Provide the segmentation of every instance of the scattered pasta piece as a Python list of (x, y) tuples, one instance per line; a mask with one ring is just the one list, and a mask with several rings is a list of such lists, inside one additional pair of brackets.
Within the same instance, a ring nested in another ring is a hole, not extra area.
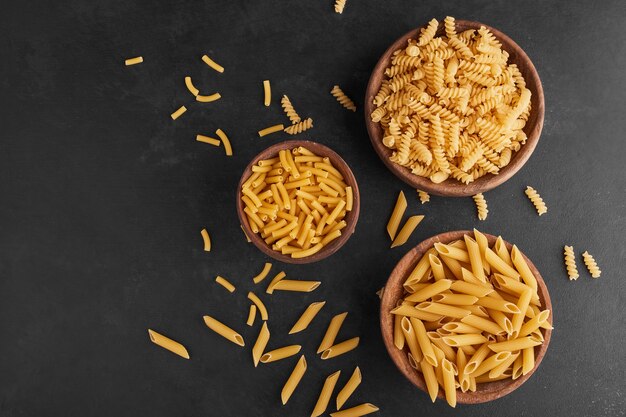
[(579, 274), (577, 268), (573, 247), (565, 245), (564, 248), (564, 259), (567, 272), (570, 281), (572, 280), (576, 280), (579, 278)]
[(264, 106), (269, 107), (271, 103), (271, 88), (270, 81), (268, 80), (264, 80), (263, 82), (264, 96)]
[(190, 93), (194, 96), (198, 96), (199, 92), (199, 91), (193, 84), (191, 77), (187, 76), (184, 78), (185, 84)]
[(293, 370), (285, 384), (281, 392), (281, 401), (284, 406), (288, 401), (295, 390), (307, 369), (307, 363), (304, 355), (302, 355)]
[(215, 146), (219, 146), (221, 142), (217, 139), (202, 135), (198, 134), (195, 139), (199, 142), (207, 143), (208, 144)]
[(232, 293), (236, 290), (235, 286), (226, 279), (220, 276), (217, 276), (215, 280), (215, 282), (219, 284), (229, 291), (231, 293)]
[(593, 278), (599, 278), (601, 275), (601, 271), (596, 262), (593, 256), (586, 251), (582, 254), (584, 262), (589, 272)]
[(354, 112), (356, 112), (356, 106), (352, 100), (348, 97), (345, 94), (338, 85), (335, 85), (331, 91), (331, 93), (343, 107)]
[(292, 334), (300, 332), (306, 329), (309, 325), (325, 304), (325, 302), (315, 302), (310, 304), (307, 308), (302, 314), (298, 320), (293, 326), (289, 332), (289, 334)]
[(211, 251), (211, 240), (209, 235), (206, 229), (202, 229), (201, 234), (204, 244), (204, 251), (209, 252)]
[(370, 403), (365, 403), (354, 407), (340, 411), (335, 412), (330, 414), (331, 417), (359, 417), (363, 416), (379, 411), (379, 408), (374, 405)]
[(285, 113), (290, 120), (292, 124), (296, 124), (300, 122), (301, 120), (300, 116), (298, 114), (294, 108), (290, 100), (287, 95), (283, 95), (281, 99), (281, 105)]
[(512, 152), (516, 152), (525, 144), (527, 137), (523, 130), (531, 110), (531, 93), (518, 66), (508, 63), (509, 56), (494, 35), (484, 27), (457, 35), (453, 17), (445, 19), (445, 35), (435, 37), (439, 24), (436, 19), (432, 19), (416, 40), (411, 39), (391, 57), (391, 65), (384, 70), (386, 76), (373, 100), (376, 109), (370, 115), (372, 121), (380, 124), (383, 131), (382, 142), (391, 152), (390, 161), (407, 168), (415, 175), (428, 178), (434, 183), (440, 183), (449, 179), (468, 184), (487, 174), (495, 175), (512, 160)]
[(382, 299), (382, 298), (384, 294), (384, 290), (385, 288), (384, 286), (374, 293), (380, 298), (378, 299)]
[(358, 346), (360, 338), (359, 337), (355, 337), (332, 346), (322, 352), (321, 357), (322, 360), (330, 359), (348, 352), (355, 349)]
[(398, 228), (403, 215), (405, 211), (407, 206), (407, 202), (405, 197), (403, 191), (400, 191), (395, 204), (394, 208), (387, 225), (387, 231), (392, 241), (394, 240)]
[(242, 225), (240, 225), (240, 227), (242, 231), (243, 232), (246, 239), (247, 243), (251, 243), (251, 239), (250, 239)]
[(263, 129), (259, 131), (258, 132), (259, 137), (263, 137), (270, 134), (281, 131), (285, 128), (283, 124), (278, 124)]
[(250, 300), (256, 305), (259, 312), (262, 320), (267, 321), (268, 319), (268, 315), (267, 310), (263, 302), (254, 293), (250, 292), (248, 294), (248, 299)]
[(311, 292), (318, 288), (321, 284), (321, 281), (307, 281), (291, 280), (283, 279), (276, 283), (273, 287), (273, 291), (280, 290), (284, 291), (303, 292)]
[(477, 213), (478, 219), (482, 221), (487, 219), (488, 211), (489, 211), (487, 205), (486, 199), (485, 199), (483, 193), (479, 193), (473, 196), (473, 198), (477, 209)]
[(221, 97), (220, 93), (213, 93), (215, 94), (207, 95), (196, 95), (196, 101), (205, 103), (208, 102), (212, 102), (220, 99)]
[(221, 129), (217, 129), (216, 133), (217, 135), (221, 140), (224, 146), (226, 155), (228, 156), (232, 156), (233, 154), (231, 144), (227, 136), (226, 135)]
[(165, 336), (160, 334), (153, 330), (148, 329), (149, 336), (151, 341), (155, 344), (176, 354), (186, 359), (190, 359), (189, 353), (183, 345)]
[(418, 195), (421, 203), (422, 205), (430, 201), (430, 197), (428, 193), (424, 191), (421, 190), (417, 190)]
[(130, 66), (138, 64), (143, 63), (143, 57), (140, 56), (138, 57), (127, 59), (125, 60), (125, 64), (126, 66)]
[(255, 321), (256, 317), (257, 308), (255, 304), (251, 304), (249, 310), (248, 318), (247, 319), (246, 324), (249, 326), (253, 326)]
[(269, 363), (288, 358), (295, 355), (301, 351), (301, 345), (291, 345), (285, 346), (271, 351), (263, 354), (260, 359), (260, 363)]
[(242, 336), (235, 331), (231, 328), (222, 323), (210, 316), (206, 315), (203, 318), (206, 325), (208, 327), (216, 333), (230, 341), (240, 346), (245, 346)]
[(265, 263), (263, 270), (257, 275), (253, 277), (253, 281), (256, 285), (262, 281), (266, 278), (268, 274), (271, 269), (272, 265), (271, 263)]
[(206, 55), (203, 55), (202, 58), (203, 61), (210, 67), (216, 71), (222, 73), (224, 72), (224, 68), (220, 65), (218, 64)]
[(183, 105), (173, 113), (172, 112), (171, 117), (174, 121), (175, 120), (181, 116), (181, 115), (187, 111), (187, 108)]
[(339, 392), (336, 398), (336, 406), (337, 410), (341, 409), (341, 408), (346, 402), (354, 392), (360, 384), (362, 380), (361, 372), (359, 367), (357, 366), (354, 371), (350, 378), (345, 385)]
[(539, 194), (533, 187), (527, 186), (525, 193), (535, 207), (537, 212), (539, 216), (547, 212), (547, 207)]
[(403, 245), (409, 238), (419, 223), (423, 220), (424, 216), (422, 215), (415, 215), (417, 216), (412, 216), (408, 218), (404, 225), (391, 244), (391, 248)]
[(336, 372), (328, 376), (325, 381), (322, 388), (317, 401), (312, 412), (311, 417), (318, 417), (326, 412), (331, 397), (338, 379), (340, 375), (341, 371), (336, 371)]
[(334, 9), (336, 13), (341, 14), (343, 13), (345, 6), (347, 0), (335, 0), (335, 2)]
[(318, 348), (317, 353), (321, 353), (331, 347), (334, 343), (335, 339), (338, 334), (341, 327), (348, 313), (346, 312), (334, 316), (331, 320), (324, 336)]
[(258, 336), (252, 349), (252, 354), (254, 366), (257, 367), (261, 357), (262, 356), (267, 345), (270, 337), (270, 333), (266, 321), (264, 321)]
[(268, 286), (266, 290), (267, 295), (268, 294), (273, 294), (274, 289), (276, 284), (282, 280), (286, 275), (284, 271), (281, 271), (274, 277)]
[(287, 127), (283, 130), (288, 134), (293, 135), (301, 133), (313, 127), (313, 122), (311, 118), (310, 118), (305, 119), (305, 120)]

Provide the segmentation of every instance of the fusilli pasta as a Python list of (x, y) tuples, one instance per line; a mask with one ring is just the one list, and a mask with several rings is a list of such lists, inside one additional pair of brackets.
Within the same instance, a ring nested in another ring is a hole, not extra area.
[(352, 100), (348, 97), (344, 93), (339, 86), (335, 85), (331, 91), (331, 93), (343, 107), (354, 112), (356, 111), (356, 106)]
[(345, 6), (347, 0), (336, 0), (335, 2), (334, 9), (336, 13), (342, 14), (344, 10)]
[(535, 207), (537, 212), (539, 216), (547, 212), (547, 207), (543, 200), (537, 191), (533, 187), (527, 186), (525, 193)]
[(428, 193), (424, 191), (421, 190), (417, 190), (418, 195), (421, 203), (422, 205), (430, 201), (430, 197)]
[(481, 220), (486, 220), (488, 214), (488, 210), (487, 203), (482, 193), (479, 193), (473, 196), (473, 197), (477, 210), (478, 219)]
[(567, 272), (569, 280), (576, 280), (580, 277), (577, 268), (575, 258), (573, 247), (565, 245), (564, 248), (564, 259)]
[(586, 251), (582, 254), (584, 262), (589, 272), (593, 278), (599, 278), (601, 275), (601, 271), (596, 262), (593, 256)]
[(313, 122), (311, 118), (307, 118), (299, 123), (291, 125), (284, 129), (285, 132), (291, 135), (299, 134), (300, 133), (309, 129), (313, 126)]
[(298, 115), (293, 106), (290, 100), (287, 95), (283, 95), (281, 99), (281, 105), (285, 113), (288, 117), (290, 120), (292, 124), (296, 124), (300, 122), (301, 120), (300, 116)]

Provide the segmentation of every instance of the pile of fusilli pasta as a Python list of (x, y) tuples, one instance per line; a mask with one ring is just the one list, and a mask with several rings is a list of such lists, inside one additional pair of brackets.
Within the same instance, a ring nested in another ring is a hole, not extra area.
[(394, 151), (390, 158), (395, 163), (410, 168), (413, 174), (429, 178), (436, 183), (444, 181), (450, 177), (467, 184), (488, 173), (495, 174), (510, 162), (512, 155), (526, 142), (526, 136), (522, 129), (529, 117), (531, 92), (526, 87), (525, 80), (515, 64), (507, 64), (508, 53), (501, 48), (501, 44), (488, 29), (468, 30), (457, 34), (453, 17), (446, 17), (445, 22), (445, 36), (435, 37), (439, 24), (434, 18), (416, 40), (409, 39), (406, 48), (394, 52), (390, 66), (385, 71), (386, 77), (374, 99), (375, 109), (371, 114), (372, 121), (380, 123), (384, 130), (383, 144)]

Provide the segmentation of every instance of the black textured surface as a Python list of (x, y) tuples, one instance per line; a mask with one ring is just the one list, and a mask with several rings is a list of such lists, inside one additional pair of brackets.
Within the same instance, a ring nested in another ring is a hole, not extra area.
[[(626, 14), (625, 2), (467, 1), (447, 2), (349, 1), (343, 16), (332, 12), (332, 1), (70, 1), (5, 2), (0, 18), (0, 352), (0, 416), (292, 416), (309, 415), (325, 376), (340, 368), (342, 385), (358, 363), (365, 380), (348, 404), (369, 401), (381, 407), (381, 416), (403, 416), (431, 414), (455, 416), (623, 415), (625, 407), (624, 233), (626, 229), (626, 175), (624, 164), (626, 34), (621, 24)], [(446, 15), (483, 21), (507, 33), (525, 49), (540, 72), (546, 95), (546, 124), (536, 152), (517, 176), (487, 195), (490, 212), (487, 222), (477, 222), (472, 200), (433, 198), (430, 204), (419, 206), (415, 193), (386, 171), (368, 143), (361, 112), (345, 112), (328, 93), (336, 83), (361, 106), (370, 70), (390, 42), (413, 27)], [(555, 330), (549, 351), (537, 373), (517, 391), (496, 402), (453, 410), (441, 402), (434, 405), (396, 371), (383, 346), (379, 331), (377, 291), (394, 265), (411, 246), (438, 232), (475, 227), (517, 243), (542, 271), (554, 303)], [(277, 101), (287, 93), (301, 114), (314, 118), (315, 128), (302, 136), (333, 147), (351, 165), (362, 190), (361, 218), (353, 238), (335, 256), (311, 266), (274, 265), (294, 278), (323, 280), (315, 293), (263, 296), (270, 310), (271, 347), (302, 342), (310, 370), (287, 406), (280, 406), (280, 389), (296, 358), (253, 369), (249, 350), (258, 329), (244, 326), (252, 278), (267, 260), (242, 237), (234, 207), (235, 186), (250, 157), (286, 135), (255, 136), (259, 129), (285, 120)], [(390, 251), (384, 227), (399, 189), (409, 196), (409, 212), (427, 215), (407, 245)], [(344, 310), (350, 312), (340, 337), (361, 336), (361, 347), (344, 357), (322, 362), (313, 355), (329, 317)], [(578, 255), (588, 249), (604, 271), (600, 280), (591, 280), (578, 256), (579, 281), (568, 282), (562, 260), (563, 244), (573, 244)], [(201, 315), (209, 313), (240, 329), (248, 345), (241, 349), (207, 330)], [(150, 327), (186, 344), (193, 359), (186, 361), (150, 344), (146, 329)], [(310, 329), (290, 338), (285, 333), (306, 305), (320, 299), (328, 303)], [(222, 149), (195, 142), (196, 133), (212, 134), (220, 127), (231, 137), (235, 156), (226, 159)], [(202, 92), (220, 91), (224, 99), (210, 104), (195, 103), (182, 82), (190, 74)], [(528, 183), (538, 189), (550, 209), (540, 218), (522, 192)], [(262, 79), (271, 79), (274, 93), (272, 108), (262, 107)], [(231, 295), (212, 282), (217, 273), (232, 279), (238, 290)], [(199, 60), (205, 52), (226, 68), (224, 75), (213, 72)], [(199, 231), (206, 226), (211, 233), (215, 250), (204, 254)], [(174, 123), (168, 115), (184, 103), (190, 110)], [(145, 63), (125, 68), (124, 58), (143, 55)]]

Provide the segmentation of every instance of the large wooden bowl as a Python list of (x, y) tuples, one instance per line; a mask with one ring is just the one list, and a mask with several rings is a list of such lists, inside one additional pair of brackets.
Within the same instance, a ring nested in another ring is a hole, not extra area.
[[(315, 142), (303, 140), (291, 140), (272, 145), (253, 158), (244, 171), (238, 186), (236, 197), (236, 203), (237, 211), (241, 224), (247, 235), (255, 246), (268, 256), (285, 263), (302, 264), (315, 262), (323, 259), (333, 254), (345, 244), (354, 232), (360, 211), (360, 195), (358, 185), (353, 173), (345, 161), (333, 150), (325, 146)], [(302, 146), (320, 156), (329, 158), (333, 166), (342, 174), (347, 185), (351, 186), (353, 190), (353, 209), (345, 215), (346, 226), (342, 231), (341, 235), (315, 254), (304, 258), (294, 258), (274, 250), (262, 239), (260, 235), (253, 232), (243, 209), (245, 205), (241, 199), (242, 193), (242, 185), (252, 174), (251, 168), (260, 160), (277, 157), (280, 150), (290, 150), (298, 146)]]
[[(396, 302), (402, 298), (404, 294), (403, 284), (406, 279), (424, 253), (438, 242), (447, 243), (460, 239), (467, 234), (473, 235), (472, 231), (453, 231), (440, 234), (425, 240), (406, 254), (398, 263), (392, 272), (386, 284), (381, 303), (380, 317), (382, 334), (385, 345), (391, 358), (403, 375), (424, 392), (428, 392), (422, 374), (410, 366), (407, 355), (407, 348), (401, 351), (393, 344), (393, 335), (394, 319), (390, 311), (396, 307)], [(475, 404), (495, 400), (512, 392), (529, 379), (539, 366), (548, 348), (550, 342), (552, 330), (543, 329), (544, 341), (542, 345), (535, 347), (535, 367), (528, 373), (515, 380), (509, 379), (498, 381), (478, 384), (476, 392), (464, 392), (457, 390), (457, 402), (464, 404)], [(543, 309), (551, 310), (549, 321), (552, 325), (552, 306), (547, 287), (539, 272), (532, 262), (524, 254), (524, 258), (537, 280), (538, 286), (538, 295)], [(496, 236), (485, 234), (492, 246), (495, 242)], [(445, 399), (444, 391), (440, 388), (438, 398)], [(509, 252), (513, 246), (509, 243), (505, 242)]]
[[(381, 159), (391, 172), (411, 186), (437, 195), (458, 197), (469, 196), (490, 190), (503, 183), (513, 176), (527, 161), (535, 149), (543, 127), (545, 108), (543, 88), (537, 72), (531, 60), (517, 43), (503, 33), (487, 25), (475, 21), (456, 20), (456, 27), (459, 32), (469, 29), (478, 29), (483, 26), (490, 30), (502, 44), (502, 48), (509, 53), (509, 63), (517, 64), (526, 82), (526, 86), (532, 93), (531, 103), (532, 107), (530, 116), (523, 130), (527, 136), (527, 141), (518, 152), (514, 152), (510, 163), (501, 169), (498, 175), (488, 174), (467, 185), (452, 178), (438, 184), (433, 183), (430, 179), (415, 175), (407, 168), (389, 161), (392, 151), (382, 144), (383, 130), (379, 123), (372, 122), (370, 115), (375, 108), (373, 100), (379, 89), (384, 78), (384, 71), (390, 65), (392, 53), (397, 50), (406, 46), (408, 38), (417, 39), (421, 28), (410, 31), (394, 42), (385, 52), (379, 60), (373, 71), (368, 84), (365, 97), (365, 117), (367, 129), (373, 146)], [(444, 34), (442, 21), (436, 36)]]

